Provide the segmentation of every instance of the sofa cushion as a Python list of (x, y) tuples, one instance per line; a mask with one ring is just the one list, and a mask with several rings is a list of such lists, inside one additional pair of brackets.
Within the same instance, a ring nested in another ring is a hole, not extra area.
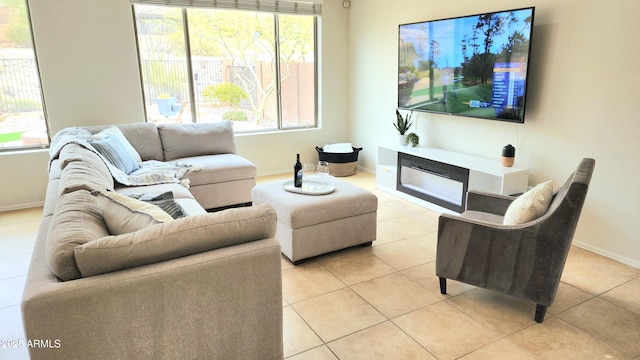
[(256, 177), (257, 170), (255, 165), (248, 160), (236, 154), (217, 154), (219, 155), (198, 156), (183, 158), (179, 161), (193, 166), (199, 169), (198, 171), (188, 171), (184, 178), (189, 179), (191, 187), (206, 184), (212, 184), (233, 181), (243, 179), (252, 179)]
[(117, 235), (134, 232), (156, 224), (173, 221), (172, 217), (156, 205), (141, 201), (114, 191), (93, 191), (92, 194), (97, 197), (97, 203), (110, 234)]
[(157, 126), (152, 123), (142, 122), (140, 123), (135, 123), (119, 125), (117, 126), (123, 133), (134, 147), (139, 153), (143, 161), (148, 160), (154, 160), (163, 161), (164, 159), (161, 142)]
[(212, 123), (176, 124), (159, 124), (158, 128), (164, 154), (164, 160), (168, 161), (191, 156), (208, 155), (231, 153), (236, 153), (232, 122), (227, 121)]
[(504, 216), (494, 214), (487, 212), (471, 210), (467, 210), (460, 215), (465, 218), (485, 222), (495, 224), (503, 224), (504, 220)]
[(103, 219), (95, 197), (85, 190), (79, 190), (61, 196), (58, 200), (49, 229), (45, 246), (45, 255), (47, 263), (53, 274), (62, 280), (70, 280), (82, 277), (76, 265), (73, 252), (75, 247), (96, 239), (102, 238), (109, 235), (108, 231)]
[(101, 131), (92, 137), (97, 140), (104, 139), (111, 136), (116, 137), (123, 147), (124, 150), (133, 158), (136, 163), (143, 162), (139, 154), (124, 135), (120, 129), (114, 126), (111, 126)]
[(551, 202), (553, 193), (552, 181), (549, 180), (538, 185), (518, 197), (510, 204), (505, 213), (503, 223), (505, 225), (517, 225), (534, 220), (545, 214)]
[(129, 174), (141, 167), (136, 161), (132, 155), (128, 153), (123, 143), (115, 136), (108, 136), (105, 138), (91, 141), (91, 145), (113, 165), (122, 171), (126, 174)]
[(141, 266), (256, 240), (274, 237), (276, 225), (276, 213), (268, 204), (259, 206), (231, 209), (219, 212), (181, 218), (171, 222), (151, 227), (132, 233), (116, 236), (109, 236), (75, 247), (75, 259), (81, 272), (84, 277)]

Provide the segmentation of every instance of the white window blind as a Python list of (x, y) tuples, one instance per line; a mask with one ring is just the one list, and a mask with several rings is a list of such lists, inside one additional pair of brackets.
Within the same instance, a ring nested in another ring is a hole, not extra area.
[(131, 3), (136, 4), (163, 6), (210, 8), (246, 10), (275, 13), (305, 15), (313, 15), (317, 16), (321, 15), (322, 0), (309, 0), (305, 1), (299, 0), (131, 0)]

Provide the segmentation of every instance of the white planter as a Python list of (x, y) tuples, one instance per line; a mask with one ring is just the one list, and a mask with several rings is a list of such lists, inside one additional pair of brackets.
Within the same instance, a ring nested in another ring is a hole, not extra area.
[(407, 145), (406, 144), (406, 141), (407, 135), (399, 135), (399, 134), (397, 135), (398, 139), (398, 145), (403, 146)]

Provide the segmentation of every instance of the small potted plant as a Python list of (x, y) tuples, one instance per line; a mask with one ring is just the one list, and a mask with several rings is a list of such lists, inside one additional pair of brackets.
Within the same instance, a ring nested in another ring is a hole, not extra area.
[(403, 146), (405, 145), (407, 141), (405, 133), (406, 133), (413, 123), (411, 121), (412, 111), (404, 117), (401, 115), (398, 109), (396, 109), (396, 121), (393, 125), (399, 133), (399, 144)]
[(412, 132), (407, 135), (405, 146), (406, 145), (411, 145), (411, 147), (417, 147), (419, 143), (419, 137), (416, 133)]

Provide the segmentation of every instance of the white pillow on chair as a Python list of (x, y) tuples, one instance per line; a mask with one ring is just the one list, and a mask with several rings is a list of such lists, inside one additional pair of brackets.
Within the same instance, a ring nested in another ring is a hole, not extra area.
[(550, 205), (553, 193), (552, 181), (549, 180), (538, 185), (521, 195), (512, 202), (505, 213), (503, 224), (506, 225), (516, 225), (528, 222), (538, 218), (546, 213)]

